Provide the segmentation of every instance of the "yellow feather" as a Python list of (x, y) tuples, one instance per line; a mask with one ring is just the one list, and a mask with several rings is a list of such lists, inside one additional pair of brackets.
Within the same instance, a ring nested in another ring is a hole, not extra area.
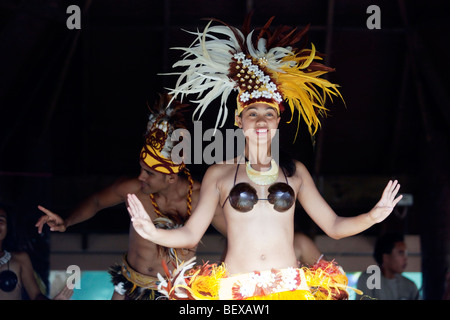
[[(288, 123), (292, 122), (295, 110), (299, 111), (298, 125), (295, 139), (297, 136), (301, 118), (304, 120), (311, 135), (315, 134), (320, 126), (319, 116), (325, 115), (328, 110), (325, 106), (328, 97), (332, 101), (333, 96), (343, 99), (338, 89), (339, 86), (330, 82), (327, 79), (319, 78), (328, 72), (324, 70), (319, 70), (308, 72), (304, 72), (314, 60), (322, 60), (316, 54), (315, 46), (312, 43), (312, 49), (305, 49), (301, 51), (296, 55), (288, 55), (281, 59), (286, 63), (281, 66), (281, 72), (276, 73), (276, 79), (285, 100), (288, 104), (291, 111), (291, 118)], [(299, 58), (298, 54), (310, 53), (306, 56), (304, 55)], [(291, 65), (295, 62), (295, 66)]]
[(311, 43), (312, 48), (311, 51), (310, 55), (306, 60), (301, 66), (298, 66), (298, 69), (304, 69), (308, 67), (315, 58), (315, 52), (316, 54), (315, 46)]

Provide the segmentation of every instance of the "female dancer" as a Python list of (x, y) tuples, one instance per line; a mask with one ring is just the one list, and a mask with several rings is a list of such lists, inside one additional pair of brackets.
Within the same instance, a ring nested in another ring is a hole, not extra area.
[[(129, 210), (134, 228), (145, 239), (164, 246), (178, 248), (193, 247), (197, 245), (212, 220), (217, 205), (222, 206), (227, 227), (227, 252), (222, 269), (204, 266), (184, 280), (188, 272), (162, 285), (169, 296), (180, 288), (194, 298), (246, 299), (254, 297), (288, 299), (310, 299), (319, 297), (313, 293), (324, 291), (316, 288), (311, 280), (315, 275), (298, 268), (293, 244), (294, 230), (294, 207), (297, 199), (307, 213), (328, 236), (337, 239), (357, 234), (382, 221), (389, 215), (402, 196), (397, 196), (400, 186), (397, 181), (389, 181), (378, 203), (368, 212), (352, 217), (339, 217), (319, 193), (307, 168), (299, 161), (280, 158), (280, 163), (276, 162), (271, 151), (278, 146), (271, 145), (279, 123), (283, 104), (287, 103), (292, 111), (297, 110), (308, 125), (312, 134), (316, 131), (319, 124), (316, 114), (323, 112), (326, 96), (340, 96), (337, 86), (319, 77), (331, 69), (319, 63), (315, 48), (299, 50), (290, 46), (299, 40), (306, 30), (297, 32), (286, 27), (281, 27), (272, 33), (268, 30), (271, 20), (260, 31), (254, 44), (256, 32), (247, 32), (248, 23), (244, 23), (243, 31), (227, 25), (210, 27), (211, 22), (197, 38), (198, 44), (182, 49), (188, 54), (174, 66), (188, 66), (181, 76), (173, 93), (184, 94), (209, 92), (197, 101), (200, 109), (208, 106), (213, 98), (221, 95), (224, 104), (233, 88), (239, 90), (235, 120), (237, 126), (243, 130), (246, 140), (245, 155), (237, 157), (233, 164), (229, 161), (212, 165), (207, 169), (202, 182), (198, 204), (187, 223), (179, 229), (165, 230), (155, 228), (148, 214), (135, 195), (128, 195)], [(342, 293), (338, 290), (327, 290), (326, 296), (335, 298)], [(335, 267), (331, 273), (343, 276)], [(223, 278), (216, 282), (211, 281), (213, 277)]]
[[(37, 281), (29, 255), (25, 252), (13, 250), (17, 245), (13, 239), (13, 231), (10, 227), (11, 223), (10, 213), (11, 209), (6, 205), (0, 204), (0, 300), (22, 300), (22, 295), (25, 292), (31, 300), (47, 300), (48, 298), (42, 293)], [(69, 300), (73, 293), (73, 289), (69, 289), (66, 285), (54, 298), (54, 300)]]

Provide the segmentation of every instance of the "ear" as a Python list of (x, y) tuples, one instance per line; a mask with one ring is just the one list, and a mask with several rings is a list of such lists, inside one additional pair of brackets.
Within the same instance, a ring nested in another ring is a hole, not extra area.
[(242, 128), (242, 117), (238, 115), (235, 115), (235, 124), (240, 128)]
[(169, 183), (173, 183), (177, 182), (178, 178), (178, 174), (170, 174), (166, 176), (166, 181)]

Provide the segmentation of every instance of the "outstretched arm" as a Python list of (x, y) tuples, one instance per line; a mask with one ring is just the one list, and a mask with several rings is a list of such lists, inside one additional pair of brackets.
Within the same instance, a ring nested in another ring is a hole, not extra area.
[(168, 230), (164, 229), (159, 229), (155, 227), (149, 215), (138, 198), (132, 194), (128, 194), (128, 210), (130, 214), (133, 227), (140, 236), (156, 244), (172, 248), (192, 248), (196, 246), (212, 221), (219, 199), (219, 193), (216, 184), (219, 172), (216, 165), (207, 170), (202, 182), (198, 203), (191, 215), (183, 227)]
[(49, 226), (51, 231), (56, 231), (63, 232), (70, 226), (87, 220), (95, 216), (98, 211), (116, 205), (125, 201), (127, 192), (128, 193), (138, 192), (140, 185), (138, 179), (133, 179), (125, 180), (121, 179), (110, 186), (92, 195), (86, 199), (65, 219), (62, 218), (57, 214), (39, 205), (38, 209), (45, 213), (39, 219), (35, 225), (38, 229), (40, 234), (45, 224)]
[(397, 196), (400, 186), (397, 180), (388, 182), (379, 201), (368, 213), (364, 213), (353, 217), (341, 217), (336, 214), (319, 193), (307, 169), (302, 165), (297, 166), (300, 171), (302, 178), (302, 184), (297, 198), (305, 210), (310, 216), (327, 235), (335, 239), (339, 239), (357, 234), (386, 219), (393, 210), (395, 206), (401, 199), (402, 195)]

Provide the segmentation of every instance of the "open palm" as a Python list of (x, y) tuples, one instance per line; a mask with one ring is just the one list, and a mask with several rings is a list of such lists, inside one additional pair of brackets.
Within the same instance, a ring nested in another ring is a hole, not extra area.
[(127, 198), (128, 200), (128, 204), (127, 208), (130, 215), (133, 226), (136, 231), (139, 235), (145, 239), (152, 241), (154, 233), (156, 232), (156, 228), (153, 223), (149, 215), (136, 195), (132, 194), (128, 194)]
[(396, 197), (400, 188), (400, 185), (397, 180), (394, 181), (390, 180), (383, 192), (381, 199), (369, 213), (374, 222), (377, 223), (381, 222), (388, 217), (393, 210), (397, 203), (402, 199), (402, 194)]

